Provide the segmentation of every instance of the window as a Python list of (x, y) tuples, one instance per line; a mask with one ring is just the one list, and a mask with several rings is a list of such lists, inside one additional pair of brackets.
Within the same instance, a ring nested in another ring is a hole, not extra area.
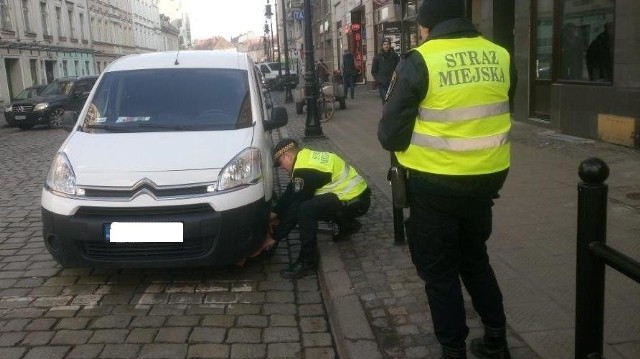
[(68, 68), (68, 64), (67, 60), (62, 60), (62, 65), (63, 77), (68, 77), (69, 75)]
[(559, 79), (600, 82), (611, 82), (613, 73), (614, 31), (614, 6), (615, 0), (584, 0), (580, 1), (562, 0), (561, 57)]
[(25, 32), (32, 32), (29, 16), (29, 0), (22, 0), (22, 7), (23, 19), (25, 28)]
[(69, 29), (69, 34), (70, 38), (75, 38), (74, 18), (74, 11), (72, 10), (68, 10)]
[(40, 3), (41, 20), (43, 31), (43, 35), (46, 36), (50, 36), (49, 22), (48, 19), (49, 17), (48, 12), (47, 3), (43, 2)]
[(57, 23), (56, 25), (57, 29), (57, 33), (59, 37), (64, 37), (64, 35), (62, 31), (62, 20), (61, 9), (60, 7), (56, 7), (55, 9), (56, 13), (56, 19)]
[(80, 32), (81, 40), (86, 40), (85, 34), (84, 21), (84, 15), (83, 13), (79, 13)]
[(9, 0), (0, 0), (0, 28), (4, 30), (12, 30), (12, 26), (10, 13)]

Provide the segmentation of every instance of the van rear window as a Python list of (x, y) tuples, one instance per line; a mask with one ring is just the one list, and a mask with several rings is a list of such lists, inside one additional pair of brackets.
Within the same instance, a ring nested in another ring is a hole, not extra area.
[(83, 131), (101, 130), (116, 132), (226, 130), (244, 128), (252, 125), (251, 106), (247, 72), (243, 70), (225, 69), (143, 69), (145, 70), (123, 71), (106, 73), (98, 85), (87, 114), (83, 122)]

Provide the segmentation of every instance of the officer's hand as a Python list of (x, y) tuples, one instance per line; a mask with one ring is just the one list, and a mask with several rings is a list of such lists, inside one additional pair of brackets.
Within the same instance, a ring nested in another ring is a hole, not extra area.
[(280, 221), (277, 214), (273, 212), (270, 213), (269, 226), (269, 233), (271, 233), (272, 234), (275, 229), (276, 228)]

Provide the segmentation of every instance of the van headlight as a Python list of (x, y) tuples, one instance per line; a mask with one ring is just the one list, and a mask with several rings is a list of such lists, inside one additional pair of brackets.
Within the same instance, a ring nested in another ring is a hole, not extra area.
[(251, 147), (244, 150), (228, 163), (221, 171), (218, 178), (216, 191), (224, 191), (243, 186), (246, 186), (257, 182), (262, 178), (261, 159), (261, 155), (259, 149)]
[(76, 177), (71, 165), (67, 157), (64, 153), (60, 152), (55, 157), (48, 172), (46, 179), (46, 186), (52, 191), (61, 194), (72, 195), (76, 195)]
[(33, 111), (41, 111), (47, 109), (49, 107), (49, 103), (40, 103), (35, 106)]

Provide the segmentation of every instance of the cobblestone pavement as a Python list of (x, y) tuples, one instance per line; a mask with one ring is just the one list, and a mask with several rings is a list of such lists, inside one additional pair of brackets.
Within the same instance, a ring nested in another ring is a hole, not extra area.
[(7, 127), (0, 127), (0, 294), (0, 359), (122, 358), (336, 358), (334, 344), (320, 290), (317, 276), (291, 281), (280, 278), (278, 273), (289, 261), (289, 250), (295, 250), (296, 234), (291, 234), (291, 246), (283, 245), (269, 262), (251, 262), (242, 268), (211, 268), (148, 270), (62, 269), (45, 249), (41, 235), (40, 192), (51, 159), (68, 132), (41, 128), (25, 131)]

